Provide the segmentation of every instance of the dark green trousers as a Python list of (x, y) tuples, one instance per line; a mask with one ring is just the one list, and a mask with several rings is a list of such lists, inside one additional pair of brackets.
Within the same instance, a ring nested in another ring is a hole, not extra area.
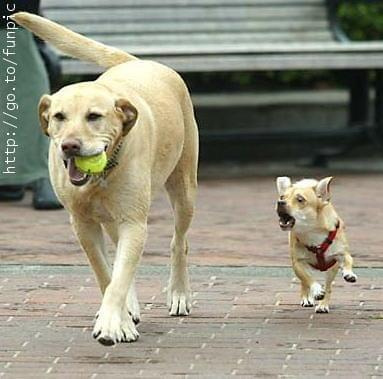
[(40, 129), (37, 109), (39, 100), (42, 95), (49, 92), (49, 84), (46, 70), (31, 33), (22, 29), (0, 29), (0, 145), (0, 185), (13, 185), (26, 184), (44, 177), (48, 177), (47, 161), (49, 140)]

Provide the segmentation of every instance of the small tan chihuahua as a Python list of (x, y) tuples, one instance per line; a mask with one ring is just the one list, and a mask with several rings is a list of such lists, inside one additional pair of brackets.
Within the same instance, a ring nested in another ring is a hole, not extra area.
[[(293, 270), (301, 282), (301, 306), (306, 307), (312, 307), (315, 300), (320, 300), (315, 310), (318, 313), (328, 313), (332, 284), (340, 267), (344, 278), (347, 282), (356, 282), (357, 277), (352, 270), (353, 260), (349, 252), (349, 248), (344, 231), (344, 224), (337, 214), (330, 201), (330, 184), (333, 177), (328, 177), (319, 181), (312, 179), (304, 179), (293, 184), (289, 177), (278, 177), (276, 183), (280, 198), (277, 203), (277, 211), (279, 218), (279, 223), (282, 230), (289, 231), (289, 247)], [(325, 288), (315, 281), (310, 272), (310, 268), (326, 272)]]

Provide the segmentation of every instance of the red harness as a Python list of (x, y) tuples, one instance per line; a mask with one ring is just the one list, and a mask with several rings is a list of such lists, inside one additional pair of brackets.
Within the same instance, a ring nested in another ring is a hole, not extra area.
[(326, 271), (332, 267), (337, 263), (337, 259), (333, 259), (327, 262), (326, 262), (325, 258), (325, 254), (328, 249), (333, 242), (336, 236), (340, 226), (340, 222), (338, 220), (335, 230), (330, 231), (326, 239), (318, 246), (309, 246), (305, 245), (306, 249), (315, 254), (317, 259), (317, 264), (309, 264), (314, 268), (323, 272)]

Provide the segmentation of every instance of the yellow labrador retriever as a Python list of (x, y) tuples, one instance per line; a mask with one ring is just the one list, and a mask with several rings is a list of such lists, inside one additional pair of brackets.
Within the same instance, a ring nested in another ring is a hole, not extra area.
[[(42, 129), (51, 139), (49, 162), (51, 179), (58, 197), (70, 214), (73, 227), (94, 271), (103, 296), (92, 336), (105, 345), (112, 345), (118, 342), (133, 342), (139, 337), (135, 326), (140, 316), (134, 285), (135, 274), (143, 249), (147, 232), (147, 221), (151, 200), (161, 187), (165, 186), (174, 211), (175, 230), (171, 245), (171, 271), (168, 289), (168, 304), (171, 316), (186, 315), (190, 313), (191, 303), (187, 263), (188, 244), (185, 236), (192, 220), (197, 184), (198, 132), (188, 89), (179, 75), (171, 69), (156, 62), (141, 60), (124, 52), (101, 44), (71, 31), (49, 20), (22, 11), (11, 17), (18, 23), (71, 56), (98, 64), (109, 69), (96, 80), (67, 86), (51, 96), (43, 95), (39, 105), (39, 112)], [(83, 174), (76, 166), (74, 157), (96, 155), (104, 151), (108, 154), (108, 163), (104, 171), (98, 176)], [(107, 232), (117, 246), (113, 268), (108, 262), (105, 249), (103, 231)]]

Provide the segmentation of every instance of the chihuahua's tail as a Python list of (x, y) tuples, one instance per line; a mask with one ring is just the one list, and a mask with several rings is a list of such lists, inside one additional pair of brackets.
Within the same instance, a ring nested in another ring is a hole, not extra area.
[(45, 41), (50, 43), (65, 54), (78, 59), (94, 63), (100, 66), (108, 68), (113, 66), (133, 60), (137, 60), (138, 58), (123, 51), (100, 43), (88, 38), (54, 22), (34, 14), (26, 12), (18, 12), (11, 16), (11, 19), (15, 21), (20, 25), (26, 28)]

